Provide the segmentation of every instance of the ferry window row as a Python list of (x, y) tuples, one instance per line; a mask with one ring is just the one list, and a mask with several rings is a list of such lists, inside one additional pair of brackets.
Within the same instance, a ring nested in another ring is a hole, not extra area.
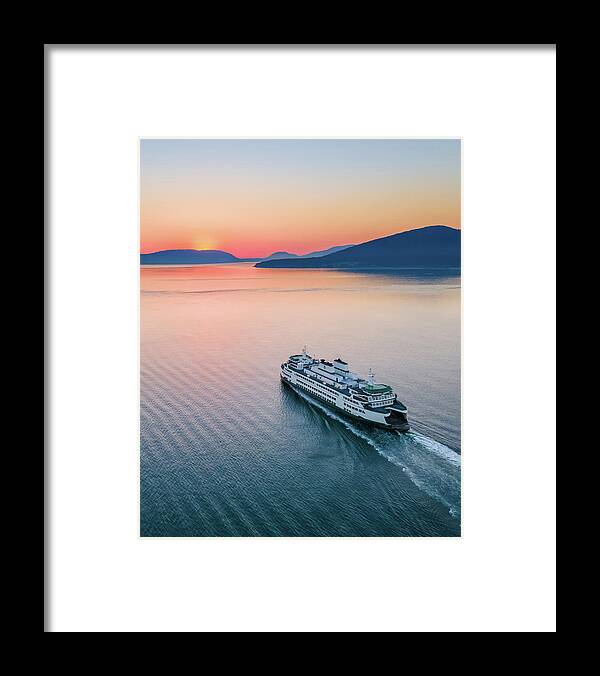
[(325, 399), (331, 403), (335, 403), (336, 398), (318, 388), (314, 386), (310, 383), (302, 383), (307, 390), (313, 394)]

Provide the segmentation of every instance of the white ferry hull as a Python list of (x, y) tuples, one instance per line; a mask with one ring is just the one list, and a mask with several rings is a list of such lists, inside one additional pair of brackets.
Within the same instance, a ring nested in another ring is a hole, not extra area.
[(306, 394), (337, 413), (361, 423), (372, 426), (393, 431), (406, 432), (410, 429), (406, 416), (406, 410), (390, 408), (384, 413), (372, 410), (360, 409), (347, 397), (340, 393), (325, 389), (318, 383), (312, 383), (308, 377), (301, 373), (295, 373), (283, 363), (280, 372), (281, 381), (295, 390)]

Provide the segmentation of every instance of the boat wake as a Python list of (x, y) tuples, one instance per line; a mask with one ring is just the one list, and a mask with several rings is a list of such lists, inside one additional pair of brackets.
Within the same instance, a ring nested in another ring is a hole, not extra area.
[[(415, 431), (410, 431), (407, 436), (411, 437), (418, 443), (433, 453), (438, 455), (457, 467), (460, 467), (461, 461), (461, 457), (459, 453), (445, 445)], [(398, 433), (398, 435), (402, 437), (405, 433)]]
[(460, 519), (460, 483), (461, 457), (459, 453), (447, 446), (416, 431), (394, 434), (384, 430), (364, 430), (346, 418), (339, 415), (302, 391), (293, 388), (295, 392), (306, 401), (317, 408), (330, 418), (340, 423), (348, 430), (374, 448), (381, 457), (402, 470), (415, 486), (445, 506), (452, 517)]

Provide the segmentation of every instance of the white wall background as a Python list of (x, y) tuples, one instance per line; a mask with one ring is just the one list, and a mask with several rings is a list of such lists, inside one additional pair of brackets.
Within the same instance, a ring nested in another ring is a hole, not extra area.
[[(429, 631), (554, 631), (555, 473), (555, 51), (551, 49), (157, 49), (52, 47), (47, 50), (49, 76), (51, 357), (50, 500), (50, 630), (59, 632), (196, 631)], [(463, 538), (457, 539), (139, 539), (138, 534), (138, 194), (137, 144), (139, 136), (401, 136), (459, 136), (464, 139)]]

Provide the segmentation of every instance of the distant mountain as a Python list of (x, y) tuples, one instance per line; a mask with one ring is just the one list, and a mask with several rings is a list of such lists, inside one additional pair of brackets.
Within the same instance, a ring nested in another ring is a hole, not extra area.
[(144, 265), (151, 264), (197, 264), (238, 262), (242, 260), (229, 253), (217, 250), (172, 249), (174, 250), (164, 250), (140, 255), (140, 264)]
[(351, 247), (355, 245), (342, 245), (338, 246), (334, 246), (327, 249), (306, 254), (300, 257), (303, 258), (313, 258), (322, 257)]
[(267, 257), (261, 260), (275, 260), (284, 259), (297, 258), (298, 254), (291, 253), (283, 251), (279, 251), (273, 253)]
[(265, 261), (291, 259), (301, 259), (322, 257), (335, 252), (341, 251), (354, 245), (339, 245), (341, 246), (336, 246), (323, 250), (311, 252), (303, 255), (296, 254), (283, 251), (274, 252), (269, 256), (261, 260)]
[(423, 267), (460, 267), (461, 230), (440, 225), (436, 225), (403, 232), (355, 245), (333, 253), (315, 258), (299, 258), (264, 261), (257, 263), (255, 267), (320, 268), (349, 268), (372, 267), (418, 268)]

